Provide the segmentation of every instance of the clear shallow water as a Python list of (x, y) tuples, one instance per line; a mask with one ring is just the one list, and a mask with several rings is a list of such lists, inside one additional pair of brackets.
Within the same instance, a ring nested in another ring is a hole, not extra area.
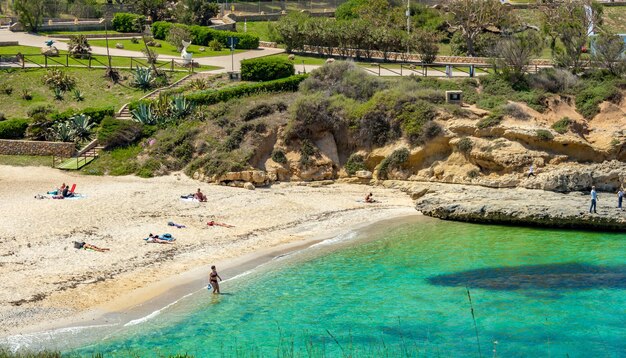
[[(477, 356), (493, 356), (494, 340), (498, 357), (550, 356), (571, 357), (626, 357), (626, 246), (624, 235), (475, 225), (421, 218), (369, 231), (368, 236), (338, 244), (322, 245), (275, 261), (243, 277), (223, 284), (224, 295), (218, 297), (205, 292), (193, 295), (154, 318), (114, 333), (92, 345), (68, 352), (82, 354), (97, 352), (126, 356), (132, 352), (144, 356), (186, 352), (197, 357), (226, 356), (276, 356), (280, 352), (302, 356), (341, 356), (342, 352), (350, 352), (355, 356), (408, 355)], [(477, 340), (466, 287), (470, 290), (480, 345)]]

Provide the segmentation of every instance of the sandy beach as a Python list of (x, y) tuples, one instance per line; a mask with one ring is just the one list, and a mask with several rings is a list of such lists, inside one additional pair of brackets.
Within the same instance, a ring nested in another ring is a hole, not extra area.
[[(382, 220), (418, 214), (410, 197), (400, 191), (360, 185), (283, 183), (253, 190), (199, 183), (181, 174), (149, 179), (134, 177), (107, 177), (87, 176), (40, 167), (18, 167), (0, 166), (0, 274), (3, 278), (0, 287), (0, 336), (13, 335), (66, 325), (87, 312), (102, 314), (130, 309), (154, 298), (172, 292), (172, 288), (194, 281), (199, 282), (205, 278), (207, 265), (216, 263), (230, 268), (280, 249), (284, 250)], [(43, 194), (62, 183), (77, 184), (77, 190), (84, 198), (67, 200), (35, 199), (35, 194)], [(176, 239), (175, 244), (148, 244), (143, 239), (150, 233), (158, 234), (171, 233)], [(208, 203), (186, 202), (180, 200), (180, 195), (194, 192), (199, 187), (209, 198)], [(111, 250), (105, 253), (73, 248), (73, 241), (82, 241)], [(374, 204), (360, 202), (369, 190), (379, 202)], [(210, 220), (231, 224), (233, 228), (206, 226)], [(180, 229), (167, 225), (170, 221), (187, 227)]]

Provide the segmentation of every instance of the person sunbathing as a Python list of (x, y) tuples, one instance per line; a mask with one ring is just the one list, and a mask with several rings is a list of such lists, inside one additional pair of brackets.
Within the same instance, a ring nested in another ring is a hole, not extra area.
[(73, 193), (69, 192), (69, 186), (65, 186), (65, 187), (62, 191), (62, 195), (64, 198), (69, 197), (73, 197), (74, 195)]
[(147, 239), (146, 240), (147, 243), (152, 243), (169, 244), (173, 244), (173, 241), (176, 239), (169, 240), (165, 240), (158, 237), (158, 235), (154, 235), (150, 233)]
[(111, 249), (105, 248), (101, 248), (94, 245), (89, 244), (84, 242), (74, 242), (74, 247), (77, 249), (91, 250), (101, 252), (105, 252), (110, 250)]
[(205, 202), (207, 201), (207, 197), (201, 192), (200, 188), (198, 188), (196, 193), (194, 194), (194, 198), (199, 201), (201, 202)]
[(373, 194), (370, 192), (365, 198), (365, 202), (368, 203), (373, 203), (376, 201), (373, 198)]
[(219, 223), (214, 221), (210, 221), (206, 223), (208, 224), (206, 225), (211, 226), (220, 226), (228, 228), (230, 228), (234, 227), (234, 226), (223, 223)]

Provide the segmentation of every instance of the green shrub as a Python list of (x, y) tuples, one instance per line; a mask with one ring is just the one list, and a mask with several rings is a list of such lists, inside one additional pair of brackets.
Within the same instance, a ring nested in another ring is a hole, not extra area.
[(304, 139), (301, 143), (300, 153), (301, 155), (300, 159), (300, 163), (302, 166), (306, 166), (312, 163), (310, 157), (314, 156), (318, 153), (318, 149), (312, 144), (310, 140), (306, 139)]
[(163, 21), (155, 21), (151, 26), (152, 33), (154, 38), (157, 39), (161, 40), (165, 40), (169, 32), (172, 25), (172, 23)]
[(526, 103), (530, 107), (538, 112), (543, 113), (547, 108), (547, 95), (545, 91), (539, 90), (534, 90), (530, 91), (518, 92), (515, 97), (520, 101)]
[(243, 140), (246, 134), (250, 131), (254, 129), (254, 126), (248, 123), (246, 123), (236, 128), (226, 140), (223, 145), (224, 149), (228, 151), (231, 151), (238, 148)]
[(143, 32), (143, 27), (145, 24), (145, 16), (131, 13), (116, 13), (113, 18), (112, 22), (112, 26), (113, 30), (120, 32), (127, 33), (132, 32), (139, 33)]
[(241, 61), (241, 76), (242, 80), (251, 81), (269, 81), (288, 77), (294, 75), (295, 71), (295, 68), (292, 62), (285, 58), (277, 57), (260, 57)]
[(213, 39), (207, 44), (208, 48), (212, 51), (220, 51), (222, 50), (224, 46), (223, 45), (219, 40), (215, 39)]
[(281, 150), (274, 150), (271, 155), (271, 159), (275, 162), (281, 164), (285, 164), (287, 163), (287, 159), (284, 152)]
[(546, 141), (552, 140), (554, 137), (554, 135), (548, 130), (542, 129), (538, 129), (536, 132), (537, 137), (541, 140)]
[(160, 170), (162, 165), (160, 161), (154, 158), (149, 158), (143, 163), (137, 171), (137, 173), (136, 173), (139, 177), (146, 178), (154, 177), (157, 171)]
[(378, 177), (381, 179), (387, 179), (388, 172), (392, 169), (396, 168), (400, 168), (408, 159), (410, 152), (406, 147), (401, 149), (395, 150), (392, 154), (387, 157), (379, 164), (378, 171)]
[(42, 78), (43, 83), (47, 86), (52, 90), (57, 89), (61, 91), (71, 91), (76, 84), (76, 79), (63, 71), (58, 69), (51, 69), (46, 72)]
[(24, 138), (29, 123), (29, 119), (13, 119), (11, 120), (0, 121), (0, 139), (20, 139)]
[(285, 92), (290, 91), (294, 92), (298, 90), (298, 85), (308, 76), (304, 75), (295, 75), (290, 77), (272, 81), (250, 84), (244, 84), (215, 91), (210, 90), (195, 92), (187, 96), (187, 99), (198, 105), (208, 105), (226, 101), (236, 98), (263, 92)]
[(352, 62), (344, 61), (335, 61), (312, 71), (311, 75), (302, 83), (301, 88), (304, 92), (323, 91), (332, 94), (342, 94), (349, 98), (363, 101), (369, 99), (379, 90), (384, 88), (385, 84), (377, 78), (368, 74)]
[(459, 151), (466, 154), (470, 152), (471, 151), (473, 147), (473, 143), (471, 139), (466, 137), (462, 137), (457, 144), (457, 147)]
[(502, 107), (502, 114), (507, 115), (516, 119), (522, 120), (526, 120), (530, 119), (530, 115), (529, 114), (525, 112), (523, 108), (517, 104), (513, 103), (508, 103)]
[(503, 96), (498, 96), (483, 94), (481, 94), (477, 100), (476, 104), (479, 108), (488, 110), (492, 110), (503, 105), (507, 103), (507, 98)]
[(591, 81), (587, 86), (577, 93), (575, 102), (577, 110), (580, 113), (587, 119), (592, 119), (595, 115), (599, 113), (599, 105), (605, 101), (611, 101), (616, 102), (621, 99), (621, 93), (615, 82), (611, 81), (601, 82)]
[[(208, 46), (211, 41), (216, 40), (224, 47), (229, 47), (228, 40), (229, 37), (234, 37), (240, 39), (236, 46), (237, 49), (256, 49), (259, 45), (259, 37), (252, 34), (227, 31), (215, 30), (205, 26), (195, 25), (190, 26), (182, 24), (177, 24), (174, 26), (188, 30), (191, 34), (191, 40), (193, 44), (201, 46)], [(167, 22), (157, 21), (152, 26), (152, 30), (154, 38), (163, 40), (167, 38), (173, 24)]]
[(118, 147), (125, 146), (132, 143), (142, 135), (142, 125), (138, 122), (122, 120), (118, 120), (111, 117), (107, 117), (102, 122), (97, 137), (99, 144), (108, 149)]
[(566, 117), (563, 117), (552, 125), (551, 127), (558, 133), (563, 134), (567, 132), (569, 130), (570, 126), (573, 122), (570, 118)]
[(502, 121), (503, 117), (502, 113), (498, 111), (494, 111), (484, 118), (478, 121), (477, 126), (478, 128), (482, 129), (498, 125)]
[(350, 156), (344, 167), (346, 171), (349, 175), (353, 175), (358, 171), (362, 170), (366, 170), (368, 168), (366, 168), (363, 156), (355, 153), (351, 155)]
[[(433, 133), (429, 133), (427, 137), (424, 134), (425, 125), (434, 119), (436, 114), (436, 108), (428, 102), (421, 100), (413, 102), (407, 102), (403, 104), (400, 111), (398, 111), (394, 117), (401, 121), (403, 134), (413, 143), (424, 143), (427, 138), (432, 138), (434, 133), (435, 137), (439, 132)], [(430, 129), (439, 128), (435, 127), (429, 126)]]
[(69, 109), (63, 112), (51, 114), (50, 119), (53, 121), (66, 121), (75, 115), (79, 114), (83, 114), (87, 116), (91, 117), (91, 122), (98, 124), (103, 121), (107, 117), (111, 117), (115, 115), (115, 111), (112, 107), (108, 107), (98, 108), (89, 107), (81, 110), (73, 109)]

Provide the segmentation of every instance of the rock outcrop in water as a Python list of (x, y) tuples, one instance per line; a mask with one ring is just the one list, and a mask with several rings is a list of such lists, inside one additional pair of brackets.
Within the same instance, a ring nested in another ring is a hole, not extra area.
[(626, 229), (626, 211), (617, 210), (617, 198), (615, 194), (599, 193), (597, 214), (589, 214), (590, 197), (588, 193), (577, 192), (566, 194), (521, 188), (511, 189), (501, 189), (452, 184), (416, 183), (397, 181), (386, 181), (382, 183), (387, 187), (400, 189), (410, 194), (416, 201), (416, 209), (425, 215), (447, 220), (482, 223), (548, 227), (621, 231)]

